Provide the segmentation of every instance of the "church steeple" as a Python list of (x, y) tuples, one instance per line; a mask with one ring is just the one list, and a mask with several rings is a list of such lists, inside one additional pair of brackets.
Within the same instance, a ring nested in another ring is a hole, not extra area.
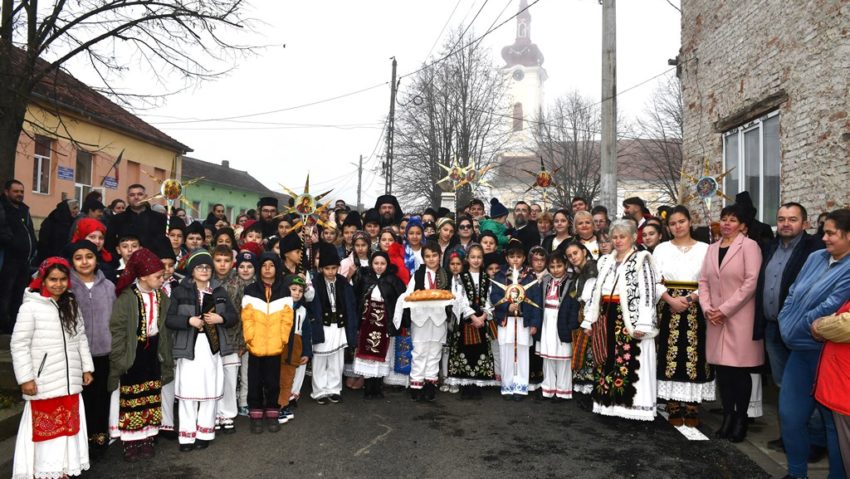
[(527, 0), (520, 0), (519, 11), (517, 18), (516, 38), (514, 44), (507, 46), (502, 49), (501, 54), (506, 63), (506, 67), (510, 67), (520, 65), (528, 67), (543, 65), (544, 58), (540, 50), (537, 45), (531, 42), (531, 16), (528, 8), (528, 4)]

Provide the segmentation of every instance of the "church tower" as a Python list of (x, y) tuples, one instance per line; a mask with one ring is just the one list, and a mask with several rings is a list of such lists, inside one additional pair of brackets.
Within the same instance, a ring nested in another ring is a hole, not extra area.
[(531, 17), (527, 0), (521, 0), (519, 7), (521, 13), (517, 16), (516, 37), (513, 44), (504, 47), (500, 53), (506, 63), (502, 70), (507, 83), (508, 127), (512, 133), (509, 148), (509, 155), (524, 156), (530, 154), (535, 149), (533, 132), (535, 120), (541, 115), (543, 104), (543, 86), (548, 77), (546, 70), (542, 66), (544, 59), (539, 47), (531, 41)]

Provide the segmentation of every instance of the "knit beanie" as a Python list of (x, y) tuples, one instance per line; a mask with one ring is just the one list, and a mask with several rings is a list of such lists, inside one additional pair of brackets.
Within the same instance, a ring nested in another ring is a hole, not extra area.
[(491, 205), (490, 210), (490, 218), (498, 218), (503, 216), (507, 216), (509, 214), (509, 210), (496, 198), (492, 198), (490, 201)]
[(238, 269), (241, 264), (245, 262), (251, 263), (254, 268), (257, 269), (257, 255), (250, 251), (244, 250), (246, 251), (241, 251), (237, 254), (236, 261), (236, 268)]
[(186, 273), (191, 276), (192, 273), (195, 268), (202, 265), (207, 265), (213, 268), (213, 261), (212, 256), (207, 250), (203, 249), (196, 249), (189, 257), (187, 263)]

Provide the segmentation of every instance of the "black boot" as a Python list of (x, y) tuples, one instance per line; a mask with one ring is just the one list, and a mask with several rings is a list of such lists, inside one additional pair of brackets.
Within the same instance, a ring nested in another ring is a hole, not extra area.
[(745, 411), (743, 414), (737, 414), (734, 416), (733, 423), (730, 434), (728, 436), (729, 441), (734, 443), (738, 443), (743, 441), (746, 437), (747, 430), (748, 424), (746, 413)]
[(724, 412), (723, 419), (720, 428), (716, 432), (716, 437), (720, 439), (724, 439), (729, 437), (731, 433), (734, 422), (732, 413)]
[(373, 399), (374, 395), (373, 390), (373, 378), (367, 378), (365, 380), (363, 389), (364, 393), (364, 398), (368, 400)]
[(373, 399), (383, 399), (384, 395), (382, 390), (383, 388), (383, 379), (379, 377), (374, 379), (373, 388)]

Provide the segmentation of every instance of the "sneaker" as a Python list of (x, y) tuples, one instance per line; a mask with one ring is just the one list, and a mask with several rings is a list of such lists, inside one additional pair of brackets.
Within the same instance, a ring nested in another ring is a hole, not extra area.
[(333, 394), (328, 397), (328, 399), (333, 403), (338, 403), (342, 401), (342, 399), (341, 395), (337, 394)]
[(277, 420), (279, 425), (280, 424), (284, 424), (290, 420), (290, 417), (287, 416), (285, 408), (279, 410)]
[(318, 405), (327, 405), (329, 402), (329, 398), (327, 397), (320, 397), (315, 400)]
[(294, 419), (295, 415), (294, 414), (289, 408), (290, 407), (284, 407), (281, 412), (286, 416), (288, 420), (290, 420)]
[(248, 417), (249, 415), (249, 410), (246, 405), (238, 408), (238, 414), (239, 416)]

